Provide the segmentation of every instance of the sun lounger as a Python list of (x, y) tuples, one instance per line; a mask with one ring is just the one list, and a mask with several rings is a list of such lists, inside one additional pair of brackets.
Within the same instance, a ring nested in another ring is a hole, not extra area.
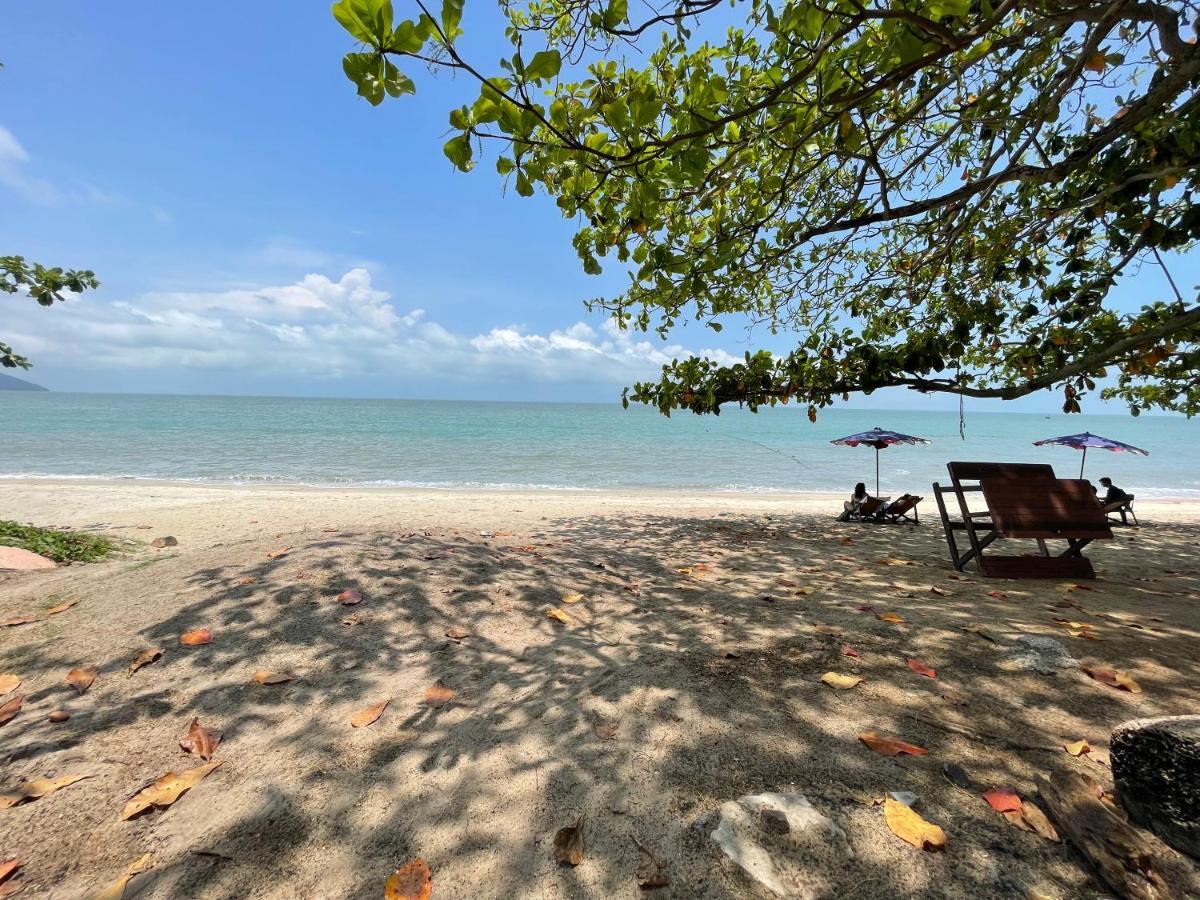
[[(1050, 465), (949, 462), (950, 486), (933, 485), (953, 563), (960, 572), (974, 559), (982, 575), (996, 577), (1060, 577), (1093, 578), (1094, 569), (1081, 550), (1094, 539), (1113, 537), (1108, 521), (1088, 481), (1056, 479)], [(1035, 539), (1040, 556), (987, 556), (984, 551), (995, 541), (999, 539)], [(1046, 540), (1065, 539), (1068, 548), (1057, 556), (1050, 556)], [(981, 493), (987, 509), (971, 510), (967, 494)], [(961, 519), (954, 519), (944, 497), (954, 495)], [(960, 552), (957, 535), (964, 534), (969, 546)]]
[(882, 498), (874, 497), (869, 497), (859, 505), (843, 513), (844, 521), (857, 521), (861, 522), (874, 521), (880, 521), (880, 517), (886, 505), (886, 501)]
[(920, 524), (917, 508), (923, 497), (906, 494), (886, 506), (881, 514), (881, 518), (885, 521), (892, 524), (898, 524), (902, 522), (907, 522), (911, 524)]

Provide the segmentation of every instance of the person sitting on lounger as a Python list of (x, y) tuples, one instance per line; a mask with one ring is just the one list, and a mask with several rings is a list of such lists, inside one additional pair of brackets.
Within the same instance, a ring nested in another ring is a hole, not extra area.
[(870, 497), (866, 489), (865, 484), (860, 482), (856, 484), (855, 488), (850, 500), (844, 502), (844, 511), (838, 518), (842, 521), (849, 521), (851, 515), (857, 511)]
[(1103, 476), (1099, 480), (1101, 486), (1105, 488), (1106, 492), (1101, 501), (1106, 513), (1120, 510), (1129, 501), (1130, 497), (1125, 491), (1114, 485), (1111, 479)]

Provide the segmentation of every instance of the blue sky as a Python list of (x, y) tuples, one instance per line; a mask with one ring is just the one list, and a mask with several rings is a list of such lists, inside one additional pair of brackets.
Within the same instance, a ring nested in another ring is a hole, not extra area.
[[(489, 161), (465, 176), (442, 157), (448, 110), (474, 95), (470, 84), (417, 70), (418, 95), (372, 108), (356, 97), (339, 64), (350, 43), (323, 3), (271, 0), (217, 5), (41, 0), (7, 6), (0, 58), (0, 251), (97, 271), (104, 288), (83, 301), (49, 311), (8, 298), (4, 337), (36, 362), (28, 377), (54, 389), (499, 399), (614, 400), (630, 379), (655, 375), (663, 359), (692, 350), (740, 355), (748, 345), (741, 329), (728, 327), (721, 337), (694, 325), (679, 330), (666, 345), (653, 336), (620, 336), (583, 310), (583, 300), (620, 288), (620, 273), (584, 276), (569, 242), (574, 229), (546, 198), (507, 196)], [(501, 53), (499, 14), (491, 3), (467, 6), (467, 55), (491, 62)], [(900, 392), (863, 399), (859, 406), (947, 407), (957, 402)], [(1022, 409), (1055, 410), (1060, 401), (1047, 395), (1020, 403)], [(1200, 275), (1195, 263), (1175, 273), (1182, 286), (1194, 284)], [(204, 340), (217, 321), (223, 325), (220, 343)]]

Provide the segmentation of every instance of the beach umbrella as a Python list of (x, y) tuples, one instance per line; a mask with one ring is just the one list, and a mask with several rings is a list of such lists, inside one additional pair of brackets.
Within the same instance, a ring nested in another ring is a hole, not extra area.
[(1091, 448), (1103, 449), (1113, 452), (1125, 452), (1139, 455), (1148, 456), (1148, 451), (1133, 446), (1119, 441), (1086, 432), (1078, 434), (1056, 437), (1033, 442), (1034, 446), (1053, 445), (1066, 446), (1083, 451), (1081, 462), (1079, 478), (1082, 479), (1087, 450)]
[(929, 440), (923, 438), (881, 429), (877, 427), (869, 431), (859, 433), (830, 441), (834, 444), (855, 447), (862, 445), (873, 447), (876, 452), (876, 495), (879, 495), (879, 451), (895, 444), (929, 444)]

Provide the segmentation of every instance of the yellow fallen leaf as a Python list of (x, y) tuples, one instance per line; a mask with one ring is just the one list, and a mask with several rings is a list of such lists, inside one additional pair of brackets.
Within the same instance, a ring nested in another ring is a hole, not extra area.
[(891, 612), (886, 612), (888, 613), (877, 614), (876, 618), (882, 621), (893, 623), (901, 623), (905, 621), (902, 617), (895, 613)]
[(561, 602), (565, 604), (572, 604), (577, 603), (583, 600), (585, 596), (581, 593), (575, 592), (569, 592), (561, 595)]
[(121, 876), (109, 886), (96, 895), (94, 900), (122, 900), (127, 885), (130, 879), (151, 867), (151, 854), (147, 853), (127, 866)]
[(426, 691), (424, 697), (424, 701), (427, 706), (435, 709), (439, 709), (446, 705), (455, 695), (454, 690), (438, 682), (430, 686)]
[(1077, 741), (1064, 745), (1064, 749), (1071, 755), (1077, 757), (1090, 752), (1091, 748), (1085, 738)]
[(378, 720), (390, 702), (390, 697), (375, 705), (365, 708), (354, 714), (350, 720), (352, 727), (366, 727)]
[(76, 600), (70, 600), (45, 610), (47, 615), (56, 615), (66, 611), (75, 606), (80, 601)]
[(254, 679), (259, 685), (277, 685), (286, 683), (294, 680), (294, 676), (288, 673), (283, 673), (260, 669), (255, 672)]
[(85, 693), (95, 680), (98, 674), (98, 670), (94, 668), (77, 668), (70, 670), (67, 676), (67, 683), (71, 685), (79, 694)]
[(48, 779), (42, 778), (30, 780), (21, 786), (18, 794), (0, 796), (0, 808), (9, 808), (39, 799), (77, 782), (94, 776), (90, 774), (60, 776), (56, 779)]
[(838, 689), (849, 689), (854, 687), (861, 683), (864, 679), (858, 676), (837, 673), (831, 671), (822, 675), (820, 681), (825, 684)]
[(222, 761), (215, 761), (180, 773), (168, 772), (153, 783), (136, 794), (125, 804), (120, 817), (124, 821), (155, 808), (164, 808), (171, 805), (186, 792), (197, 785), (202, 779), (222, 764)]
[(888, 797), (884, 804), (885, 821), (896, 836), (918, 849), (936, 851), (944, 849), (947, 839), (943, 830), (938, 826), (925, 820), (909, 806)]
[(576, 620), (564, 610), (554, 607), (552, 607), (546, 610), (545, 615), (549, 618), (559, 622), (564, 625), (568, 626), (572, 626), (576, 624)]
[(10, 673), (0, 674), (0, 696), (7, 694), (19, 687), (21, 683), (20, 676)]

